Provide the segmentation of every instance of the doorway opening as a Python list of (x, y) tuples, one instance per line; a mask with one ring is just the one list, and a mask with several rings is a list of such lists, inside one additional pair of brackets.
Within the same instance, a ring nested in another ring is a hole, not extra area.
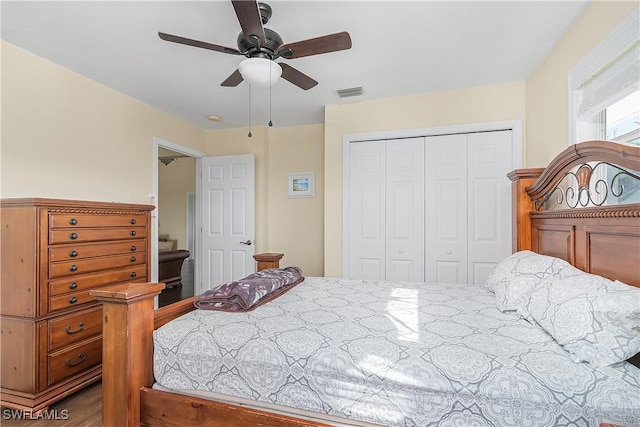
[(154, 137), (154, 185), (153, 198), (156, 208), (152, 216), (152, 280), (166, 283), (167, 287), (158, 297), (155, 307), (161, 307), (193, 296), (198, 273), (197, 265), (199, 256), (196, 249), (198, 223), (197, 208), (197, 159), (207, 156), (204, 153), (163, 140)]

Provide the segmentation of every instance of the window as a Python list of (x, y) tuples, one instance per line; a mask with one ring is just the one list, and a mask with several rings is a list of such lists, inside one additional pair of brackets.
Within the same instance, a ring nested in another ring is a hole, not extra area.
[(570, 143), (575, 143), (587, 140), (604, 139), (640, 145), (640, 30), (639, 9), (635, 9), (632, 13), (580, 62), (569, 73)]
[(625, 142), (640, 145), (640, 90), (637, 90), (619, 101), (611, 105), (604, 110), (604, 118), (603, 127), (605, 131), (605, 140)]

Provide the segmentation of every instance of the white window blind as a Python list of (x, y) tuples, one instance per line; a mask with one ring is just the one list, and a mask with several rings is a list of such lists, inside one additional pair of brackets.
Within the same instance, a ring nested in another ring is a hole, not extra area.
[(636, 41), (620, 54), (599, 70), (575, 90), (578, 103), (577, 114), (579, 118), (584, 118), (598, 113), (607, 107), (634, 92), (640, 87), (640, 42)]
[(601, 112), (609, 106), (638, 90), (640, 86), (640, 8), (637, 8), (569, 72), (569, 102), (570, 144), (589, 139), (604, 138), (604, 131), (599, 131), (600, 123)]

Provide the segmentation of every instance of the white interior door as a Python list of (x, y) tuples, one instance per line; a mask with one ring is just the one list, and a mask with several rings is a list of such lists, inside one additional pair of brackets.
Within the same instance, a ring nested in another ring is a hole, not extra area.
[(424, 245), (425, 221), (425, 212), (424, 138), (413, 138), (409, 139), (391, 140), (386, 142), (386, 232), (385, 236), (386, 244), (386, 280), (399, 281), (424, 281), (425, 259)]
[(468, 224), (468, 283), (483, 284), (499, 261), (511, 254), (512, 235), (511, 222), (511, 187), (507, 175), (512, 169), (512, 130), (468, 134), (468, 209), (470, 214)]
[(350, 142), (345, 148), (346, 167), (345, 172), (345, 275), (350, 278), (377, 280), (405, 280), (447, 283), (483, 283), (496, 264), (511, 253), (511, 193), (507, 173), (518, 165), (514, 155), (513, 130), (506, 130), (359, 142)]
[(443, 283), (484, 283), (496, 264), (511, 253), (511, 192), (507, 174), (512, 168), (512, 132), (508, 130), (432, 137), (427, 138), (426, 169), (427, 208), (426, 213), (426, 273), (427, 281)]
[(467, 136), (464, 134), (428, 137), (426, 143), (426, 281), (441, 283), (467, 283)]
[(361, 142), (350, 144), (349, 151), (350, 172), (349, 185), (349, 249), (349, 278), (374, 280), (401, 280), (424, 281), (424, 137), (394, 140)]
[(223, 283), (241, 278), (255, 271), (255, 261), (252, 257), (255, 253), (255, 169), (254, 154), (228, 156), (208, 157), (200, 159), (201, 229), (201, 284), (198, 293), (218, 286)]
[(385, 279), (385, 234), (386, 212), (385, 205), (386, 193), (385, 176), (386, 172), (385, 149), (385, 141), (368, 141), (350, 144), (349, 149), (350, 174), (349, 189), (349, 222), (352, 226), (345, 232), (349, 232), (349, 278), (376, 280)]

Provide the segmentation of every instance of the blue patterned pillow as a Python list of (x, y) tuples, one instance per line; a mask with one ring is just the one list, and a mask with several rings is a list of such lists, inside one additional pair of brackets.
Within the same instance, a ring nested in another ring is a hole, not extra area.
[(539, 283), (546, 279), (553, 277), (559, 278), (582, 274), (582, 272), (564, 260), (554, 257), (538, 254), (531, 251), (520, 251), (511, 255), (497, 265), (488, 278), (484, 287), (495, 293), (497, 307), (502, 311), (515, 311)]
[(595, 366), (606, 366), (626, 360), (640, 352), (640, 288), (636, 288), (617, 281), (613, 282), (600, 276), (584, 273), (580, 275), (561, 279), (553, 278), (541, 282), (531, 293), (523, 305), (528, 315), (554, 338), (568, 353), (575, 362), (586, 362)]

